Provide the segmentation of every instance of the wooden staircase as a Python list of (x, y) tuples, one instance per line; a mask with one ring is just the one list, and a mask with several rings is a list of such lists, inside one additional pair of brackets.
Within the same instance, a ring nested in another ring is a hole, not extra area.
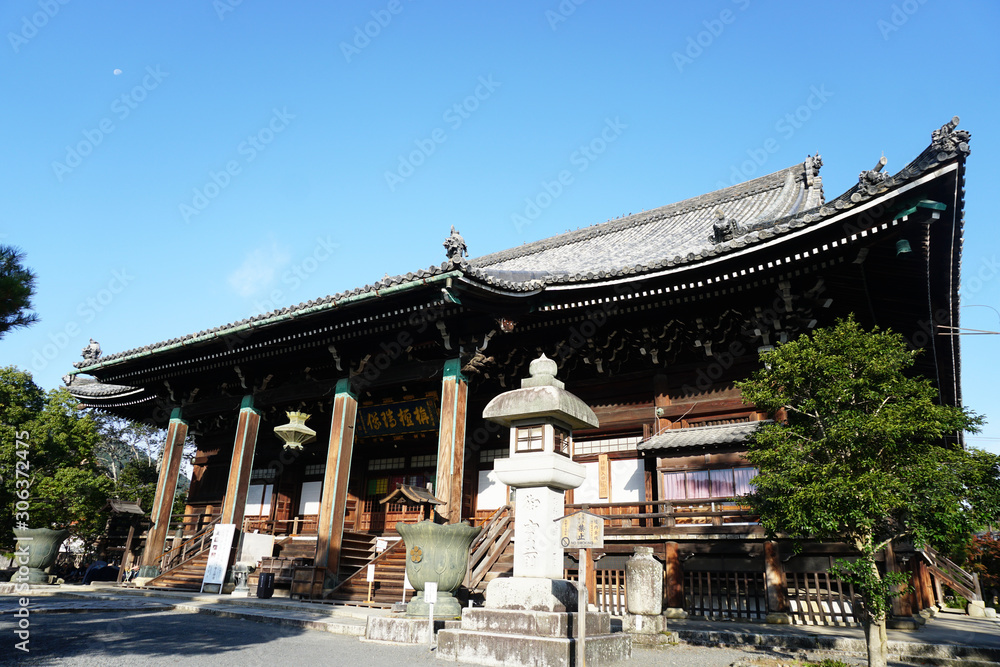
[(928, 545), (917, 550), (928, 560), (928, 569), (932, 575), (969, 600), (983, 600), (978, 574), (968, 572), (952, 561)]
[(489, 582), (498, 577), (511, 576), (513, 570), (514, 552), (513, 538), (514, 534), (514, 524), (512, 507), (505, 505), (494, 512), (483, 526), (483, 530), (470, 548), (469, 571), (463, 583), (472, 595), (481, 595)]
[(343, 535), (340, 560), (339, 577), (341, 581), (354, 574), (366, 566), (376, 555), (376, 537), (370, 534), (345, 531)]
[(209, 549), (205, 549), (188, 560), (150, 580), (144, 587), (167, 589), (181, 591), (200, 591), (208, 559)]
[[(391, 545), (384, 551), (373, 558), (361, 562), (362, 566), (350, 572), (351, 565), (342, 557), (341, 573), (349, 573), (347, 577), (325, 597), (329, 600), (381, 607), (389, 607), (397, 602), (410, 600), (414, 594), (414, 590), (403, 591), (406, 559), (406, 551), (403, 541), (399, 540)], [(372, 584), (372, 599), (368, 600), (369, 584), (367, 577), (367, 569), (370, 564), (375, 566), (374, 582)], [(357, 546), (352, 555), (347, 557), (357, 563), (363, 552), (363, 542), (359, 537), (356, 541)], [(375, 547), (372, 543), (370, 554), (374, 555)]]

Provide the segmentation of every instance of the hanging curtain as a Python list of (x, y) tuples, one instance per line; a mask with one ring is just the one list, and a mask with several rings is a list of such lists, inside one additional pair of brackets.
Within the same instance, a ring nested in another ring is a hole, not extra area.
[(685, 486), (685, 474), (682, 472), (678, 473), (663, 473), (665, 500), (682, 500), (686, 499)]
[(706, 499), (710, 497), (710, 484), (709, 471), (695, 471), (687, 473), (687, 495), (688, 499)]
[(752, 479), (758, 474), (758, 469), (751, 467), (745, 468), (737, 468), (734, 470), (735, 478), (735, 496), (746, 495), (753, 491)]
[(710, 471), (711, 480), (712, 498), (732, 498), (734, 495), (733, 469), (723, 469), (721, 470), (714, 470)]

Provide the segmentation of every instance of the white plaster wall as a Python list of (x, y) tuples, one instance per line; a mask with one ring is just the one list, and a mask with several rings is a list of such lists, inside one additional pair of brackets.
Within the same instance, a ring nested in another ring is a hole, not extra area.
[(506, 502), (506, 496), (507, 486), (498, 481), (494, 470), (487, 471), (479, 471), (479, 482), (476, 506), (477, 510), (493, 510), (503, 506)]
[(311, 482), (303, 482), (300, 496), (299, 511), (299, 515), (318, 515), (320, 510), (320, 506), (322, 486), (322, 481), (315, 481)]
[(265, 516), (270, 514), (270, 507), (273, 484), (251, 484), (248, 489), (247, 499), (245, 505), (244, 515), (251, 517)]
[(645, 493), (644, 470), (642, 460), (611, 460), (610, 465), (610, 498), (606, 499), (599, 498), (598, 462), (591, 462), (583, 464), (586, 469), (586, 478), (581, 486), (574, 491), (574, 504), (587, 503), (628, 502), (645, 500)]

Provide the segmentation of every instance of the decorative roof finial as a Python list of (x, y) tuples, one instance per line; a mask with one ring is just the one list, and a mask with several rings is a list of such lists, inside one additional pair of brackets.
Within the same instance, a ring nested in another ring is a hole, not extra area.
[(82, 355), (83, 359), (89, 362), (96, 361), (102, 354), (101, 348), (98, 342), (91, 338), (88, 345), (82, 350)]
[(947, 154), (958, 152), (967, 155), (971, 152), (968, 143), (971, 135), (968, 131), (955, 129), (959, 123), (960, 120), (958, 116), (954, 116), (951, 120), (939, 129), (932, 132), (932, 148), (939, 150), (938, 160), (942, 160), (947, 158)]
[(862, 171), (859, 175), (859, 186), (863, 189), (867, 189), (870, 194), (874, 194), (875, 190), (880, 186), (891, 180), (891, 176), (887, 173), (882, 173), (881, 171), (887, 163), (887, 159), (883, 155), (872, 170)]
[(820, 169), (823, 165), (822, 158), (818, 152), (813, 156), (807, 156), (804, 164), (806, 183), (807, 186), (814, 186), (815, 178), (819, 176)]
[(717, 219), (713, 224), (713, 233), (709, 238), (713, 243), (717, 244), (732, 240), (735, 236), (744, 234), (746, 232), (737, 220), (733, 218), (727, 218), (725, 213), (721, 208), (716, 210), (715, 214)]
[(464, 257), (468, 256), (467, 247), (463, 237), (456, 230), (454, 226), (451, 226), (451, 232), (448, 238), (444, 241), (443, 245), (446, 250), (446, 255), (449, 260), (460, 260)]

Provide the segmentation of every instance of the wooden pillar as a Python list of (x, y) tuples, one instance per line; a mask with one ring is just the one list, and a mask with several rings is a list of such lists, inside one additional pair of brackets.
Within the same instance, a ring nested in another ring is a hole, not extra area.
[[(588, 604), (597, 604), (597, 586), (596, 563), (594, 556), (593, 549), (586, 549), (587, 568), (587, 572), (585, 585), (587, 589), (588, 597)], [(582, 567), (581, 563), (578, 567)]]
[(342, 548), (349, 479), (354, 440), (357, 409), (357, 397), (351, 392), (348, 379), (342, 379), (337, 382), (332, 413), (330, 434), (318, 521), (318, 531), (316, 567), (324, 567), (337, 577)]
[[(912, 615), (912, 606), (908, 595), (897, 595), (892, 598), (891, 607), (891, 614), (895, 617), (908, 617)], [(894, 573), (902, 572), (897, 560), (891, 543), (886, 545), (885, 554), (886, 571)], [(899, 586), (893, 589), (898, 592)]]
[(914, 557), (915, 585), (919, 591), (919, 606), (921, 611), (930, 608), (936, 604), (933, 587), (929, 570), (926, 563), (922, 557)]
[(679, 546), (677, 542), (666, 542), (665, 550), (666, 607), (674, 609), (684, 609), (683, 571), (679, 554)]
[(183, 452), (183, 446), (188, 430), (188, 423), (182, 419), (180, 408), (175, 408), (172, 412), (168, 428), (160, 470), (151, 513), (152, 527), (149, 529), (142, 561), (143, 566), (158, 566), (159, 560), (163, 553), (175, 496), (180, 464)]
[(260, 413), (253, 408), (252, 395), (243, 397), (240, 408), (227, 487), (222, 511), (221, 524), (236, 524), (236, 530), (242, 530), (246, 499), (250, 482), (253, 460), (260, 420)]
[(439, 439), (435, 496), (446, 503), (435, 508), (439, 516), (445, 523), (458, 523), (462, 518), (462, 484), (464, 464), (467, 399), (467, 380), (461, 373), (460, 359), (452, 359), (445, 362), (443, 379), (439, 425)]
[[(664, 375), (656, 375), (654, 378), (654, 410), (658, 408), (666, 408), (671, 405), (671, 401), (669, 393), (668, 378)], [(671, 428), (672, 422), (668, 419), (654, 414), (655, 418), (655, 434)]]
[(777, 543), (772, 541), (764, 541), (765, 569), (765, 584), (768, 609), (767, 622), (776, 623), (790, 623), (790, 605), (788, 597), (788, 588), (784, 568), (780, 558), (780, 549)]

